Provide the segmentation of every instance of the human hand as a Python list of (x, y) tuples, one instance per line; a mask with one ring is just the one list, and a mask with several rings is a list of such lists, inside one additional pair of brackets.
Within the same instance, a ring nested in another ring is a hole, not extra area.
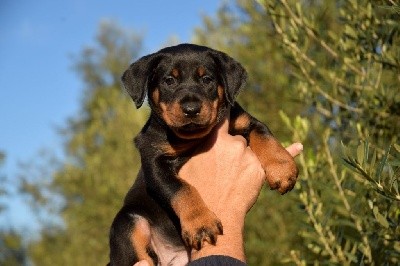
[[(212, 246), (205, 242), (205, 247), (198, 251), (193, 250), (192, 255), (192, 259), (200, 258), (207, 255), (226, 255), (245, 261), (243, 245), (243, 231), (245, 215), (250, 209), (256, 201), (263, 185), (265, 181), (265, 173), (257, 157), (247, 145), (246, 140), (241, 136), (232, 136), (228, 134), (229, 123), (227, 118), (214, 133), (210, 139), (182, 168), (179, 174), (184, 180), (196, 188), (209, 209), (215, 213), (222, 222), (224, 234), (218, 237), (217, 246)], [(301, 143), (294, 143), (286, 149), (293, 157), (298, 155), (302, 149)]]
[[(264, 183), (265, 177), (264, 172), (256, 156), (247, 145), (246, 140), (241, 136), (232, 136), (228, 134), (229, 124), (227, 119), (214, 131), (212, 136), (182, 168), (179, 174), (184, 180), (196, 188), (209, 208), (217, 214), (222, 211), (226, 212), (227, 208), (232, 209), (233, 213), (240, 213), (242, 219), (256, 201), (261, 188)], [(289, 153), (294, 157), (301, 153), (303, 146), (299, 143), (295, 143), (286, 148)], [(231, 203), (228, 205), (224, 203)]]
[[(259, 191), (265, 180), (264, 172), (256, 156), (247, 145), (246, 140), (241, 136), (232, 136), (228, 134), (229, 123), (226, 119), (215, 131), (212, 136), (182, 168), (179, 173), (179, 176), (197, 189), (205, 203), (212, 211), (225, 220), (231, 219), (234, 217), (244, 219), (244, 216), (257, 199)], [(224, 225), (226, 221), (222, 221)]]
[[(210, 138), (182, 168), (179, 173), (179, 176), (197, 189), (209, 209), (215, 213), (221, 221), (223, 226), (223, 235), (218, 236), (217, 243), (215, 246), (204, 242), (204, 247), (199, 251), (193, 250), (190, 260), (194, 260), (203, 257), (211, 255), (224, 255), (245, 261), (243, 242), (243, 231), (245, 215), (255, 203), (265, 181), (265, 175), (262, 167), (256, 156), (247, 145), (246, 140), (241, 136), (232, 136), (228, 134), (229, 124), (227, 118), (212, 134)], [(301, 153), (303, 146), (299, 143), (295, 143), (286, 148), (290, 154), (294, 157)], [(135, 266), (143, 266), (148, 265), (146, 261), (142, 261), (135, 264)]]

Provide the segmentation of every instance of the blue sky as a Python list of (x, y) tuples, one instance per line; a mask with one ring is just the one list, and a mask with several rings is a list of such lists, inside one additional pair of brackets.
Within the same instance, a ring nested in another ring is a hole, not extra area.
[[(217, 0), (179, 0), (171, 1), (155, 0), (151, 1), (141, 0), (101, 0), (70, 0), (66, 1), (48, 0), (32, 1), (0, 0), (0, 150), (6, 153), (6, 162), (0, 169), (0, 175), (11, 179), (18, 174), (18, 163), (33, 160), (37, 157), (41, 149), (61, 151), (62, 141), (56, 132), (56, 128), (64, 125), (67, 118), (76, 115), (82, 92), (83, 85), (72, 68), (72, 55), (77, 55), (83, 47), (93, 44), (100, 22), (104, 20), (112, 20), (122, 27), (142, 33), (144, 37), (144, 53), (153, 52), (161, 47), (172, 35), (182, 42), (190, 42), (194, 28), (201, 25), (202, 15), (214, 15), (221, 2)], [(10, 202), (14, 205), (13, 210), (1, 214), (0, 222), (6, 221), (18, 227), (24, 227), (29, 221), (24, 222), (29, 215), (28, 211), (15, 196)]]

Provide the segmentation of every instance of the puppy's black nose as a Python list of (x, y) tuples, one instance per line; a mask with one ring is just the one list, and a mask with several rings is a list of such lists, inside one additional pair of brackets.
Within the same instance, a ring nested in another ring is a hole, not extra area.
[(201, 103), (199, 102), (188, 102), (181, 105), (182, 106), (182, 110), (185, 115), (191, 117), (199, 115), (201, 110)]
[(185, 116), (192, 117), (199, 115), (201, 110), (202, 105), (200, 100), (194, 97), (184, 97), (180, 102), (182, 110)]

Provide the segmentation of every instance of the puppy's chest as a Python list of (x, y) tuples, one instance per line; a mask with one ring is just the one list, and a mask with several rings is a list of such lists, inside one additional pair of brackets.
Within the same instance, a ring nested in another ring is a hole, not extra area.
[(172, 143), (166, 142), (154, 148), (159, 148), (161, 153), (166, 156), (174, 159), (178, 162), (187, 160), (189, 157), (193, 156), (193, 155), (195, 151), (202, 143), (202, 141), (193, 141), (189, 142), (176, 142)]
[(152, 134), (148, 132), (144, 133), (140, 133), (135, 139), (135, 143), (142, 157), (146, 157), (147, 159), (151, 159), (148, 157), (160, 157), (179, 160), (180, 157), (184, 158), (192, 156), (196, 149), (204, 145), (206, 138), (190, 140), (179, 139), (173, 136), (169, 136), (166, 133), (162, 134)]
[(178, 245), (174, 244), (164, 236), (165, 235), (155, 228), (153, 227), (151, 235), (151, 245), (153, 249), (156, 253), (159, 259), (159, 265), (186, 265), (189, 261), (189, 257), (188, 252), (185, 247), (181, 242)]

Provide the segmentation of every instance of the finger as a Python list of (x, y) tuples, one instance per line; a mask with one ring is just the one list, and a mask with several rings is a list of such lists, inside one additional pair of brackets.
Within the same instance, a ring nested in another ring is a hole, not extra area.
[(293, 144), (292, 144), (285, 149), (290, 153), (290, 155), (293, 157), (295, 157), (299, 155), (303, 150), (303, 145), (300, 143), (295, 143)]
[(244, 148), (248, 147), (247, 140), (241, 135), (236, 135), (234, 136), (230, 136), (230, 138), (232, 142), (234, 141), (238, 143), (241, 143), (242, 147), (243, 148)]
[[(229, 134), (228, 132), (229, 130), (229, 119), (230, 118), (226, 117), (224, 119), (217, 124), (210, 134), (210, 136), (207, 142), (202, 145), (205, 150), (207, 150), (214, 145), (215, 142), (223, 136), (225, 136)], [(200, 149), (200, 151), (202, 150), (204, 149)]]
[(228, 134), (229, 128), (229, 122), (228, 117), (226, 117), (218, 124), (220, 125), (217, 125), (216, 129), (216, 133), (217, 137), (222, 134)]
[(256, 154), (252, 151), (250, 147), (247, 146), (247, 147), (244, 152), (245, 152), (243, 156), (242, 157), (242, 163), (247, 163), (253, 170), (256, 174), (258, 176), (260, 176), (260, 181), (261, 179), (263, 183), (265, 180), (265, 172)]

